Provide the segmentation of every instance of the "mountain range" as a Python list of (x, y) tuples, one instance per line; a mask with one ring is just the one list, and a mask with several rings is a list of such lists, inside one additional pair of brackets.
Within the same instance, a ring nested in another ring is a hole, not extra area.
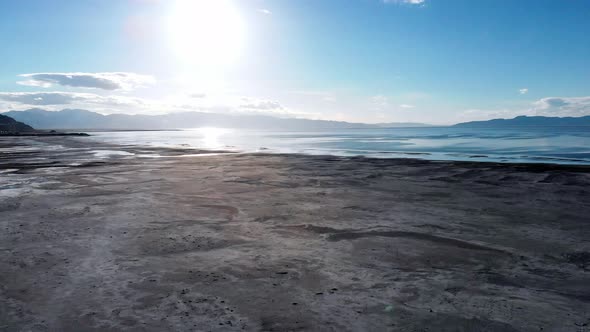
[(477, 121), (461, 123), (454, 125), (457, 127), (491, 128), (513, 127), (534, 126), (542, 127), (545, 126), (590, 126), (590, 116), (576, 117), (555, 117), (533, 116), (519, 116), (512, 119), (496, 119), (484, 121)]
[[(2, 114), (21, 122), (20, 125), (28, 124), (38, 129), (76, 129), (97, 130), (101, 129), (110, 130), (148, 130), (181, 129), (203, 127), (219, 127), (266, 130), (284, 130), (307, 131), (358, 128), (362, 129), (377, 128), (410, 127), (426, 127), (431, 125), (416, 123), (391, 123), (371, 124), (336, 121), (285, 118), (281, 118), (265, 115), (223, 114), (216, 113), (194, 112), (173, 113), (158, 115), (102, 114), (80, 109), (66, 109), (59, 111), (49, 111), (41, 109), (31, 109), (23, 111), (9, 111)], [(493, 128), (538, 126), (590, 126), (590, 116), (576, 117), (519, 116), (512, 119), (496, 119), (484, 121), (475, 121), (456, 124), (455, 127), (474, 128)]]
[(253, 129), (280, 130), (321, 130), (355, 128), (411, 127), (429, 126), (421, 123), (391, 123), (375, 124), (353, 123), (338, 121), (315, 120), (287, 118), (280, 118), (264, 115), (221, 114), (217, 113), (192, 112), (174, 113), (159, 115), (141, 115), (115, 114), (105, 115), (81, 109), (65, 109), (61, 111), (48, 111), (41, 109), (30, 109), (23, 111), (10, 111), (3, 114), (31, 125), (39, 129), (111, 129), (122, 130), (126, 129), (133, 130), (150, 129), (154, 130), (163, 129), (181, 129), (212, 126), (217, 127)]

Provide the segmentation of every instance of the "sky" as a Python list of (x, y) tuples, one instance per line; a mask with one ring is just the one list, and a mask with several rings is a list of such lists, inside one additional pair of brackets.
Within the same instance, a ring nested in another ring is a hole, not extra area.
[(48, 110), (85, 109), (102, 113), (156, 114), (191, 111), (255, 114), (374, 123), (389, 122), (414, 122), (441, 124), (496, 118), (510, 118), (521, 115), (572, 116), (590, 115), (590, 1), (578, 0), (79, 0), (20, 0), (0, 2), (0, 111), (40, 108)]

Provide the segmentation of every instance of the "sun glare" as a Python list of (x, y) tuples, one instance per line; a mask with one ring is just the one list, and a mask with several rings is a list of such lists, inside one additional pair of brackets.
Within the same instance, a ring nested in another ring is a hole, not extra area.
[(245, 26), (238, 10), (231, 0), (176, 0), (168, 17), (168, 32), (173, 52), (178, 56), (178, 60), (182, 61), (184, 65), (202, 68), (213, 68), (220, 69), (235, 62), (240, 55), (245, 42)]
[(211, 127), (203, 127), (199, 128), (192, 129), (198, 132), (201, 136), (202, 142), (201, 140), (201, 145), (206, 148), (211, 149), (218, 149), (226, 147), (221, 143), (220, 137), (227, 134), (231, 132), (230, 129)]

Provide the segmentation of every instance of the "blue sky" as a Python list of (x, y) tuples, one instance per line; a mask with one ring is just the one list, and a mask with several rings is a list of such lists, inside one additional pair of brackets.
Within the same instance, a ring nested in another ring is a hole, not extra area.
[(48, 109), (83, 108), (106, 113), (136, 113), (151, 114), (192, 110), (273, 114), (287, 116), (369, 122), (423, 122), (441, 124), (471, 120), (523, 115), (572, 116), (590, 115), (590, 19), (590, 2), (569, 0), (263, 0), (97, 0), (63, 1), (22, 0), (0, 2), (0, 111), (38, 107)]

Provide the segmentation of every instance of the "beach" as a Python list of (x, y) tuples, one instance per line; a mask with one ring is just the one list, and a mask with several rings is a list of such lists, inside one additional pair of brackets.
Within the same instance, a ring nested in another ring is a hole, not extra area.
[(0, 142), (0, 331), (11, 331), (509, 331), (586, 331), (590, 322), (590, 166), (512, 164), (255, 153), (230, 153), (189, 149), (107, 144), (81, 137), (3, 137)]

